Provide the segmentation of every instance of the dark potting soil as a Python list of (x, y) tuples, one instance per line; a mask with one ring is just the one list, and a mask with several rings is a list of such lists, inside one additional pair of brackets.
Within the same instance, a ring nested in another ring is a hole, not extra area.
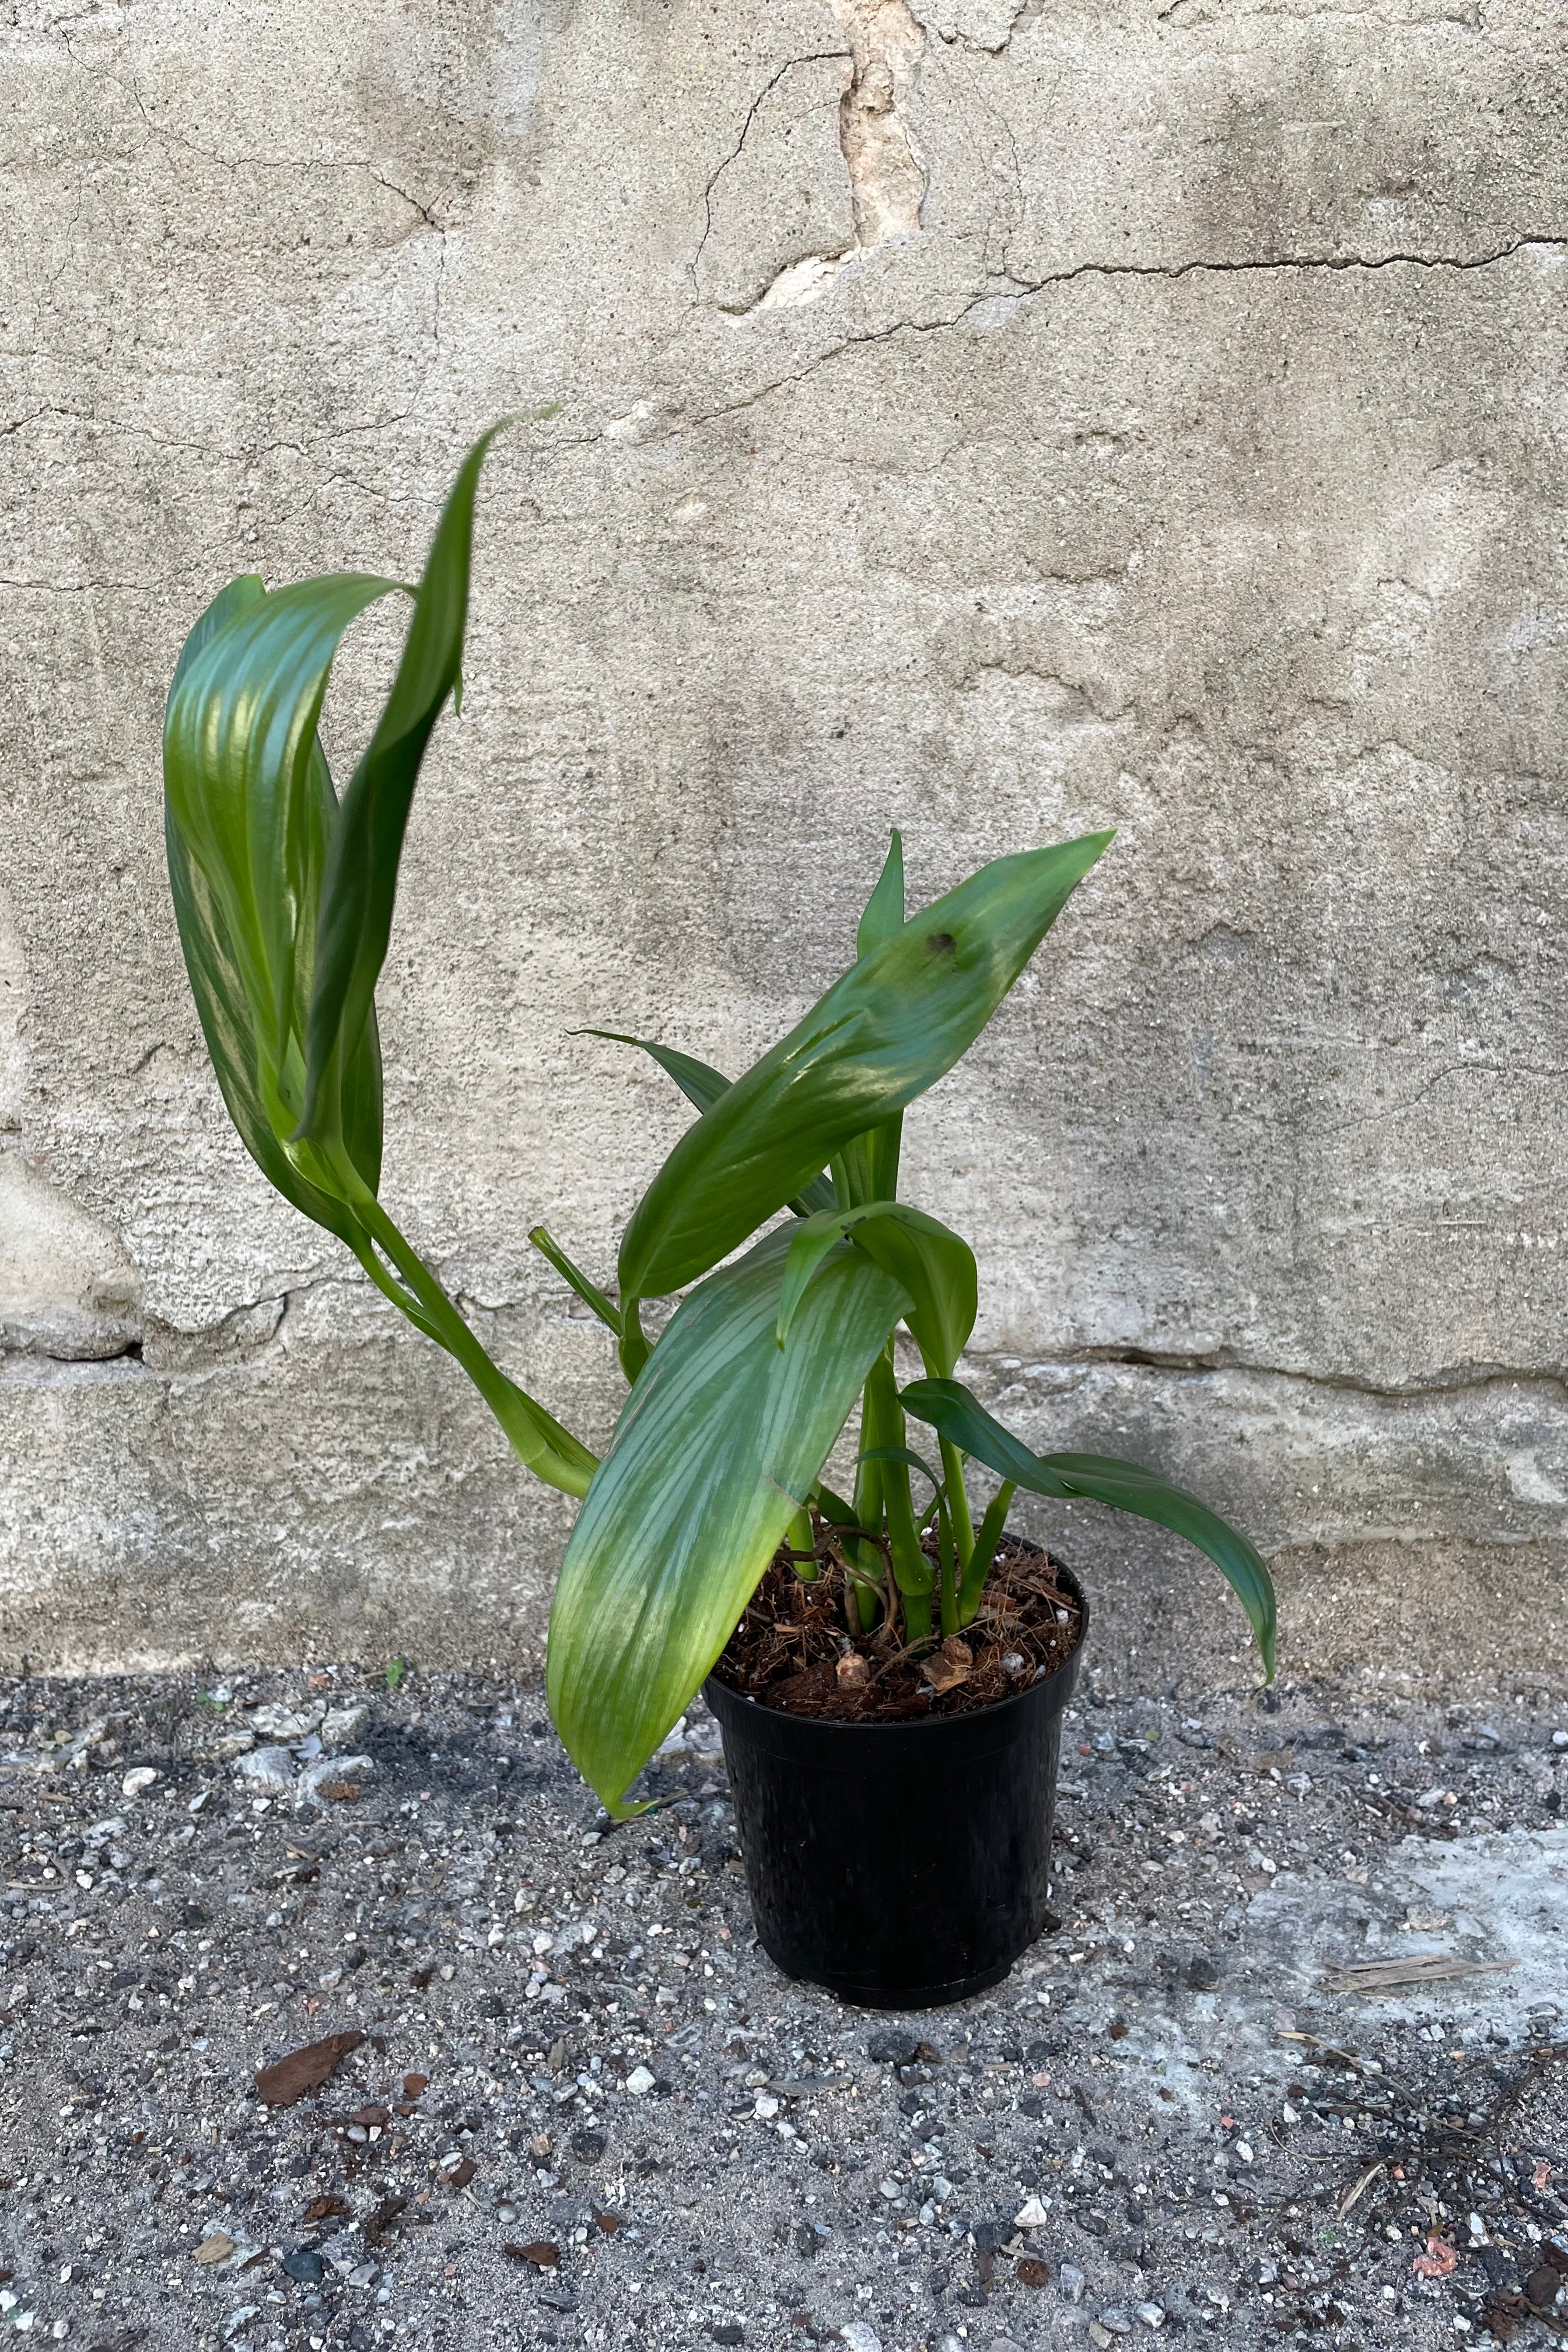
[(1076, 1597), (1061, 1580), (1062, 1564), (1023, 1538), (1004, 1536), (976, 1619), (958, 1636), (910, 1644), (885, 1622), (870, 1633), (852, 1641), (846, 1628), (843, 1566), (830, 1559), (813, 1581), (802, 1581), (783, 1549), (772, 1563), (712, 1672), (729, 1687), (784, 1712), (840, 1721), (902, 1720), (969, 1712), (1013, 1696), (1068, 1661), (1080, 1638), (1080, 1610)]

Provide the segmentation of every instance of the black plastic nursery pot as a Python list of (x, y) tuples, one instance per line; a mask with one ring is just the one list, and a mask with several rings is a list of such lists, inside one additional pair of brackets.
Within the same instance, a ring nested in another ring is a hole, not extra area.
[(844, 1723), (787, 1714), (744, 1696), (710, 1676), (703, 1690), (721, 1733), (755, 1924), (762, 1945), (787, 1976), (817, 1983), (857, 2006), (912, 2010), (958, 2001), (999, 1982), (1046, 1926), (1061, 1717), (1075, 1685), (1089, 1625), (1088, 1604), (1075, 1578), (1060, 1574), (1081, 1611), (1079, 1638), (1071, 1657), (1047, 1677), (990, 1706), (921, 1721)]

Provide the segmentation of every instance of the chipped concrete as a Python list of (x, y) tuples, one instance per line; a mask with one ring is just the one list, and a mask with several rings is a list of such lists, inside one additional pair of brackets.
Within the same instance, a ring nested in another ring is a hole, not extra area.
[[(465, 719), (444, 730), (421, 791), (385, 983), (389, 1202), (518, 1375), (597, 1444), (618, 1397), (611, 1357), (525, 1244), (541, 1216), (596, 1275), (682, 1112), (658, 1076), (568, 1033), (587, 1023), (654, 1030), (737, 1069), (832, 977), (892, 822), (923, 893), (1003, 849), (1108, 823), (1120, 839), (980, 1049), (910, 1119), (910, 1192), (974, 1236), (984, 1270), (973, 1370), (1035, 1438), (1139, 1452), (1240, 1511), (1280, 1564), (1294, 1662), (1562, 1677), (1568, 1423), (1563, 1381), (1563, 465), (1560, 416), (1568, 215), (1563, 23), (1523, 1), (1378, 0), (1371, 8), (962, 0), (478, 8), (189, 12), (150, 0), (132, 10), (23, 8), (5, 30), (4, 728), (0, 791), (0, 1145), (6, 1352), (0, 1373), (0, 1642), (48, 1664), (400, 1650), (532, 1654), (566, 1514), (516, 1473), (476, 1400), (249, 1171), (216, 1100), (180, 968), (162, 870), (157, 747), (162, 692), (191, 615), (231, 572), (416, 567), (456, 451), (493, 414), (562, 406), (502, 444), (487, 476)], [(1107, 1643), (1247, 1673), (1201, 1569), (1135, 1528), (1073, 1525)], [(378, 615), (347, 651), (327, 723), (340, 770), (361, 740), (394, 623)]]

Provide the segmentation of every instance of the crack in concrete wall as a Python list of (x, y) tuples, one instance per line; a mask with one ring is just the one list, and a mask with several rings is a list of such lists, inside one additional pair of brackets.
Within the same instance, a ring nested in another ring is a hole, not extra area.
[(851, 69), (839, 107), (838, 139), (849, 182), (855, 233), (853, 248), (805, 257), (781, 271), (754, 307), (759, 310), (801, 308), (826, 293), (852, 260), (887, 244), (918, 235), (928, 175), (907, 112), (925, 44), (925, 30), (904, 0), (825, 0), (850, 42)]

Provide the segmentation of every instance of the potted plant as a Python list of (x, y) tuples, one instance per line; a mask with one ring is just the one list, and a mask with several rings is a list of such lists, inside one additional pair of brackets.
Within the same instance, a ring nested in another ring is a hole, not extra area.
[[(340, 802), (316, 730), (334, 655), (349, 622), (399, 583), (365, 574), (328, 575), (268, 593), (254, 574), (232, 581), (196, 623), (179, 657), (164, 719), (166, 835), (171, 886), (191, 985), (220, 1086), (241, 1139), (277, 1189), (352, 1249), (371, 1282), (474, 1380), (525, 1466), (581, 1501), (549, 1627), (548, 1699), (565, 1747), (613, 1816), (638, 1811), (627, 1790), (703, 1683), (722, 1726), (760, 1935), (783, 1966), (863, 2001), (910, 2005), (959, 1997), (1001, 1976), (1043, 1924), (1058, 1725), (1080, 1654), (1086, 1604), (1068, 1574), (1005, 1531), (1015, 1491), (1098, 1500), (1156, 1521), (1201, 1547), (1237, 1590), (1272, 1674), (1274, 1596), (1259, 1556), (1209, 1509), (1145, 1467), (1092, 1455), (1037, 1455), (994, 1421), (956, 1375), (976, 1315), (976, 1260), (957, 1233), (898, 1196), (901, 1112), (971, 1046), (1110, 835), (1003, 856), (908, 919), (898, 835), (860, 920), (854, 961), (805, 1015), (735, 1083), (665, 1043), (640, 1039), (700, 1112), (646, 1189), (623, 1235), (611, 1297), (541, 1227), (531, 1238), (611, 1335), (631, 1390), (603, 1461), (500, 1370), (378, 1198), (383, 1113), (374, 994), (388, 943), (405, 826), (426, 743), (461, 674), (475, 495), (489, 434), (468, 454), (440, 518), (385, 707)], [(860, 1445), (848, 1496), (824, 1483), (824, 1464), (858, 1398)], [(900, 1388), (894, 1335), (904, 1329), (924, 1372)], [(653, 1341), (642, 1308), (681, 1291), (687, 1296)], [(975, 1465), (1000, 1482), (977, 1523), (969, 1484)]]

